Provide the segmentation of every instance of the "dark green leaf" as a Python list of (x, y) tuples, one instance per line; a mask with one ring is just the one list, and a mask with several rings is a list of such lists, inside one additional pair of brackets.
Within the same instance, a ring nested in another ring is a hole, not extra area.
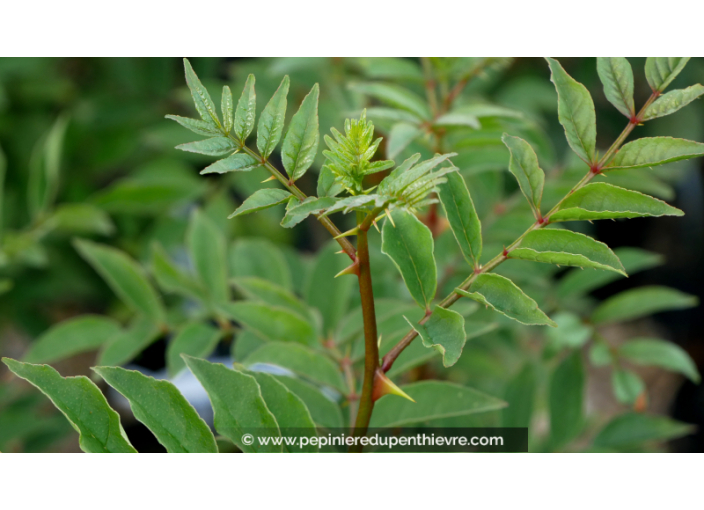
[(393, 223), (388, 217), (385, 221), (382, 232), (382, 252), (389, 256), (399, 270), (410, 293), (420, 307), (430, 310), (430, 304), (435, 295), (437, 284), (437, 272), (434, 254), (434, 244), (431, 232), (414, 214), (401, 210), (391, 212)]
[(316, 383), (332, 387), (344, 394), (346, 390), (339, 367), (327, 357), (301, 345), (288, 342), (268, 342), (251, 354), (242, 362), (245, 366), (250, 367), (255, 364), (262, 363), (283, 367), (295, 373)]
[(509, 381), (505, 393), (505, 399), (509, 406), (503, 410), (502, 422), (502, 426), (507, 427), (530, 427), (536, 391), (536, 377), (535, 370), (531, 364), (527, 363), (519, 373)]
[(546, 331), (546, 336), (557, 350), (564, 348), (576, 349), (582, 347), (591, 337), (594, 331), (592, 327), (584, 323), (580, 317), (572, 312), (560, 311), (553, 315), (553, 321), (557, 324), (557, 328)]
[(437, 306), (425, 324), (415, 324), (404, 316), (409, 325), (420, 335), (423, 345), (427, 348), (432, 348), (442, 354), (443, 360), (443, 366), (448, 367), (454, 365), (458, 360), (462, 352), (466, 339), (464, 323), (464, 318), (458, 313), (452, 310), (447, 309)]
[(704, 155), (704, 143), (668, 137), (654, 137), (652, 138), (642, 138), (624, 145), (616, 154), (609, 164), (602, 170), (605, 172), (617, 169), (632, 169), (656, 166), (685, 159), (689, 159)]
[(612, 387), (616, 398), (620, 403), (629, 405), (634, 403), (638, 397), (645, 389), (645, 384), (639, 376), (633, 372), (628, 370), (618, 368), (613, 370), (612, 375)]
[(111, 235), (115, 229), (114, 224), (107, 213), (93, 205), (86, 203), (73, 203), (69, 204), (62, 204), (57, 207), (47, 223), (54, 225), (57, 230), (74, 234), (90, 234)]
[(552, 448), (560, 449), (580, 432), (583, 422), (583, 409), (585, 374), (579, 350), (564, 359), (554, 372), (550, 381), (549, 400), (551, 438)]
[(391, 129), (387, 141), (386, 156), (390, 159), (394, 159), (417, 137), (422, 134), (422, 131), (418, 125), (403, 122), (395, 124)]
[(505, 407), (506, 403), (496, 398), (473, 389), (442, 381), (423, 381), (401, 386), (402, 390), (415, 400), (415, 403), (407, 400), (392, 396), (382, 397), (375, 406), (371, 421), (370, 427), (397, 427), (425, 422), (429, 420), (447, 417), (461, 416), (497, 410)]
[(318, 109), (319, 87), (317, 83), (302, 102), (299, 109), (292, 119), (283, 142), (281, 156), (283, 165), (292, 181), (298, 180), (311, 166), (316, 157), (320, 137), (319, 132)]
[(683, 216), (684, 212), (661, 201), (638, 192), (624, 189), (605, 183), (591, 183), (569, 195), (559, 206), (559, 210), (550, 216), (550, 222), (644, 217), (655, 216)]
[(144, 375), (139, 372), (115, 367), (96, 367), (92, 369), (127, 399), (136, 419), (145, 425), (166, 449), (168, 453), (218, 453), (214, 437), (208, 426), (173, 384), (167, 381), (155, 379)]
[(84, 315), (66, 320), (52, 327), (31, 344), (30, 348), (24, 357), (24, 361), (32, 363), (49, 363), (69, 357), (79, 353), (96, 349), (121, 332), (119, 324), (110, 318), (96, 315)]
[(474, 300), (489, 307), (502, 314), (525, 325), (548, 325), (556, 327), (555, 323), (546, 316), (538, 307), (537, 303), (527, 295), (510, 280), (500, 275), (488, 273), (478, 275), (470, 287), (470, 292), (455, 288), (456, 293)]
[(646, 79), (653, 90), (662, 92), (679, 74), (685, 66), (689, 60), (689, 57), (648, 57), (645, 66)]
[(62, 115), (54, 123), (46, 135), (36, 144), (30, 160), (27, 187), (27, 200), (30, 216), (34, 219), (47, 212), (54, 202), (58, 191), (61, 159), (68, 120), (67, 116)]
[(625, 275), (625, 271), (618, 258), (606, 245), (582, 234), (566, 230), (548, 229), (530, 231), (516, 248), (510, 251), (509, 257), (513, 258), (561, 265), (596, 268), (614, 271)]
[(595, 161), (596, 129), (596, 119), (593, 101), (586, 87), (575, 80), (565, 72), (561, 65), (555, 59), (547, 58), (552, 74), (551, 79), (555, 85), (558, 95), (558, 118), (565, 130), (568, 143), (574, 152), (589, 165)]
[(482, 249), (481, 224), (464, 179), (458, 171), (446, 175), (447, 182), (438, 186), (438, 195), (442, 203), (452, 230), (464, 257), (472, 267), (478, 267)]
[(85, 376), (62, 378), (58, 372), (48, 365), (34, 365), (5, 358), (1, 359), (14, 374), (26, 380), (43, 392), (63, 414), (79, 433), (79, 445), (85, 453), (137, 453), (129, 442), (120, 422), (119, 416), (108, 404), (100, 390)]
[(218, 161), (217, 161), (204, 169), (200, 172), (201, 175), (215, 173), (221, 174), (231, 172), (247, 172), (260, 167), (261, 163), (249, 155), (244, 153), (236, 153), (226, 158)]
[(101, 351), (98, 357), (98, 365), (119, 366), (131, 360), (157, 339), (160, 333), (160, 327), (149, 318), (142, 316), (137, 316), (127, 329), (112, 337), (109, 343), (107, 343)]
[(274, 306), (286, 308), (296, 313), (302, 317), (309, 317), (311, 314), (309, 308), (296, 296), (283, 287), (265, 279), (257, 277), (242, 277), (231, 280), (237, 288), (247, 299), (263, 302)]
[(171, 260), (161, 245), (155, 243), (152, 248), (152, 253), (151, 272), (160, 287), (166, 292), (178, 294), (187, 297), (192, 298), (203, 299), (204, 294), (204, 290), (195, 279), (176, 266)]
[(676, 421), (664, 416), (652, 416), (636, 413), (628, 413), (617, 416), (600, 431), (594, 440), (594, 446), (610, 448), (620, 448), (638, 444), (647, 441), (665, 441), (689, 434), (694, 431), (694, 426)]
[(215, 138), (211, 138), (183, 144), (176, 146), (176, 148), (183, 151), (207, 155), (210, 156), (221, 156), (229, 153), (238, 148), (234, 142), (230, 138), (221, 136)]
[(626, 58), (620, 57), (597, 57), (597, 71), (600, 79), (604, 87), (604, 92), (607, 100), (629, 119), (635, 115), (635, 109), (633, 97), (634, 82), (632, 69), (630, 64)]
[(253, 130), (255, 122), (256, 110), (255, 76), (250, 74), (247, 79), (244, 88), (237, 105), (234, 122), (234, 132), (241, 142), (244, 143)]
[(420, 119), (427, 119), (430, 115), (424, 100), (409, 90), (397, 85), (382, 83), (365, 83), (352, 85), (353, 90), (377, 99), (391, 106), (403, 109), (412, 113)]
[(544, 184), (545, 176), (543, 171), (539, 165), (537, 156), (529, 143), (520, 138), (511, 136), (503, 133), (502, 140), (509, 150), (510, 154), (509, 170), (516, 178), (523, 193), (527, 199), (537, 219), (541, 217), (540, 210)]
[(343, 427), (343, 418), (339, 406), (327, 397), (316, 388), (308, 383), (296, 378), (284, 376), (274, 376), (277, 380), (283, 384), (303, 401), (308, 409), (315, 423), (320, 426), (330, 428), (338, 428)]
[(165, 314), (161, 300), (147, 279), (141, 266), (122, 251), (106, 246), (97, 244), (87, 240), (78, 239), (73, 243), (76, 249), (93, 267), (103, 278), (117, 295), (131, 308), (136, 312), (145, 314), (157, 322), (163, 322)]
[(216, 302), (224, 302), (228, 300), (229, 296), (227, 265), (226, 242), (224, 236), (218, 227), (201, 211), (195, 210), (192, 215), (186, 235), (186, 241), (191, 259), (201, 283), (211, 298)]
[(218, 432), (229, 439), (244, 452), (282, 452), (281, 445), (261, 445), (255, 440), (250, 446), (242, 441), (242, 436), (248, 432), (256, 437), (264, 433), (271, 437), (279, 437), (280, 433), (276, 420), (264, 401), (259, 385), (254, 377), (228, 368), (221, 364), (217, 364), (184, 355), (184, 359), (188, 367), (203, 386), (209, 396), (214, 412), (214, 426)]
[(656, 366), (683, 374), (695, 383), (699, 383), (701, 378), (696, 365), (687, 352), (677, 345), (667, 341), (648, 338), (643, 338), (639, 339), (633, 339), (622, 345), (618, 349), (619, 355), (631, 362), (639, 365), (652, 366)]
[(186, 325), (178, 330), (175, 336), (170, 342), (167, 348), (166, 355), (166, 359), (169, 375), (174, 377), (182, 370), (186, 367), (181, 354), (202, 358), (209, 356), (214, 350), (222, 336), (221, 331), (209, 325), (198, 322), (194, 322)]
[(596, 324), (605, 324), (632, 320), (662, 311), (682, 309), (696, 306), (698, 302), (697, 297), (670, 288), (659, 286), (646, 286), (625, 291), (609, 298), (597, 307), (592, 316), (592, 321)]
[(243, 202), (228, 218), (231, 218), (245, 214), (248, 214), (269, 208), (287, 201), (291, 197), (291, 193), (285, 190), (274, 188), (265, 188), (257, 191)]
[(289, 77), (285, 76), (277, 90), (265, 107), (260, 116), (257, 134), (257, 146), (260, 153), (264, 158), (268, 158), (277, 145), (281, 137), (284, 126), (287, 103), (287, 96), (289, 88)]
[(234, 277), (255, 276), (271, 281), (288, 290), (292, 288), (292, 279), (289, 267), (283, 253), (275, 244), (265, 239), (249, 239), (245, 238), (235, 242), (229, 251), (229, 274)]
[(220, 122), (218, 118), (216, 108), (209, 94), (197, 76), (188, 60), (184, 58), (184, 63), (186, 80), (194, 101), (196, 109), (204, 121), (218, 128), (220, 127)]
[(643, 116), (643, 120), (650, 120), (672, 114), (690, 103), (699, 97), (704, 93), (704, 85), (696, 84), (685, 89), (675, 90), (667, 93), (660, 97), (648, 107)]
[(221, 306), (222, 313), (243, 324), (264, 338), (270, 340), (286, 342), (295, 342), (312, 346), (317, 345), (317, 338), (314, 327), (302, 317), (285, 308), (276, 307), (261, 303), (246, 301), (233, 302)]

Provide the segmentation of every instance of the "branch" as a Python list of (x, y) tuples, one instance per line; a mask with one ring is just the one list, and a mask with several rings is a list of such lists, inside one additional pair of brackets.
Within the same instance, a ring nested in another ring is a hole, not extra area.
[[(570, 195), (590, 182), (605, 166), (615, 154), (636, 126), (641, 123), (645, 111), (661, 93), (654, 91), (637, 115), (630, 119), (629, 123), (600, 160), (590, 170), (545, 216), (542, 221), (537, 221), (518, 238), (502, 252), (463, 281), (459, 288), (467, 291), (479, 274), (490, 272), (507, 259), (511, 251), (516, 248), (527, 234), (534, 230), (542, 228), (549, 224), (549, 218)], [(416, 330), (412, 330), (407, 334), (382, 358), (381, 370), (387, 372), (404, 349), (410, 345), (417, 335)], [(456, 302), (461, 297), (453, 292), (437, 305), (443, 308), (447, 308)], [(431, 317), (428, 315), (418, 322), (423, 325)]]

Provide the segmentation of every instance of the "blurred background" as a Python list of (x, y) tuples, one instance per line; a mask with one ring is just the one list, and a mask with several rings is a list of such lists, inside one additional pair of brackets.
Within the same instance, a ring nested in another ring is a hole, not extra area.
[[(141, 261), (149, 261), (152, 244), (157, 240), (176, 261), (188, 264), (183, 246), (190, 211), (198, 205), (231, 239), (263, 238), (279, 247), (290, 266), (294, 289), (302, 288), (310, 257), (328, 243), (327, 233), (311, 220), (294, 229), (280, 229), (281, 210), (276, 209), (232, 220), (226, 218), (263, 180), (259, 174), (205, 177), (197, 173), (214, 159), (173, 149), (198, 137), (163, 117), (168, 113), (194, 117), (180, 59), (0, 59), (0, 146), (5, 159), (0, 221), (0, 355), (20, 359), (43, 332), (63, 320), (85, 313), (105, 314), (124, 322), (129, 316), (110, 289), (76, 251), (70, 241), (78, 235), (117, 247)], [(703, 158), (631, 177), (633, 187), (663, 199), (685, 211), (686, 217), (596, 222), (589, 231), (613, 248), (637, 247), (662, 255), (664, 263), (594, 290), (588, 298), (600, 301), (629, 288), (645, 285), (667, 285), (702, 298), (704, 233)], [(393, 79), (423, 94), (416, 59), (191, 59), (191, 63), (218, 104), (221, 85), (229, 84), (237, 98), (249, 72), (256, 74), (259, 112), (286, 73), (292, 77), (289, 105), (298, 104), (316, 81), (321, 84), (320, 117), (322, 135), (373, 102), (349, 86), (360, 81)], [(558, 173), (571, 165), (563, 130), (557, 121), (557, 100), (544, 59), (508, 59), (480, 74), (463, 93), (467, 101), (475, 100), (517, 111), (530, 133), (547, 174)], [(0, 451), (78, 451), (77, 438), (66, 422), (40, 393), (10, 377), (5, 366), (0, 364)], [(679, 375), (647, 367), (637, 372), (647, 385), (649, 410), (698, 426), (699, 430), (667, 444), (668, 451), (704, 451), (704, 388)], [(494, 144), (501, 122), (489, 120), (470, 138), (476, 146), (486, 141), (494, 150), (469, 152), (466, 170), (478, 178), (469, 188), (484, 218), (501, 216), (513, 185), (495, 176), (507, 175), (508, 152)], [(614, 339), (653, 334), (676, 343), (689, 353), (701, 371), (704, 367), (704, 316), (701, 307), (666, 312), (603, 332)], [(595, 100), (600, 145), (607, 148), (625, 126), (625, 118), (606, 101), (593, 58), (562, 58), (561, 63), (572, 76), (586, 86)], [(667, 135), (704, 142), (704, 103), (700, 100), (672, 115), (640, 127), (637, 136)], [(587, 407), (597, 422), (624, 409), (612, 396), (607, 369), (589, 368)], [(502, 364), (497, 358), (482, 357), (479, 346), (473, 363), (459, 364), (449, 378), (487, 388), (500, 387)], [(159, 339), (132, 362), (146, 370), (157, 372), (165, 367), (166, 339)], [(63, 375), (89, 374), (96, 357), (92, 350), (52, 364)], [(141, 451), (161, 451), (149, 432), (133, 420), (125, 425), (134, 446)], [(704, 82), (704, 58), (693, 58), (673, 85), (673, 89)], [(643, 71), (644, 59), (633, 58), (636, 105), (642, 105), (650, 93)], [(317, 169), (298, 182), (303, 191), (315, 194)], [(378, 134), (387, 135), (391, 125), (375, 118)], [(432, 364), (412, 376), (440, 375)], [(216, 348), (215, 355), (228, 355), (230, 346), (223, 343)], [(41, 180), (56, 176), (51, 187)]]

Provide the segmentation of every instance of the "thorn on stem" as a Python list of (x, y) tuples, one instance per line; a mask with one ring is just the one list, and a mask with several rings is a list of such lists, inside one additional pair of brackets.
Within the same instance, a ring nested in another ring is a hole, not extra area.
[(380, 368), (377, 368), (374, 377), (374, 381), (372, 395), (372, 400), (375, 401), (387, 394), (396, 395), (405, 398), (415, 403), (415, 401), (388, 378)]
[(343, 275), (354, 275), (359, 276), (360, 272), (359, 267), (359, 260), (357, 259), (352, 264), (335, 275), (335, 279), (336, 278)]

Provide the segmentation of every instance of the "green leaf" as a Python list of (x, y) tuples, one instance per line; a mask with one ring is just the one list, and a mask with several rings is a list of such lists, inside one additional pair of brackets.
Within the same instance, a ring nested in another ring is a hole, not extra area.
[(382, 252), (389, 256), (400, 272), (412, 298), (423, 308), (429, 311), (431, 302), (435, 295), (437, 284), (437, 272), (434, 254), (434, 244), (431, 232), (414, 214), (401, 210), (391, 212), (391, 220), (386, 218), (382, 231)]
[(434, 125), (439, 126), (466, 127), (470, 127), (476, 129), (481, 129), (481, 124), (476, 116), (462, 111), (453, 111), (440, 116), (434, 121)]
[(509, 170), (515, 176), (524, 195), (528, 201), (537, 219), (541, 217), (540, 210), (545, 177), (543, 170), (539, 166), (538, 159), (536, 154), (528, 142), (520, 138), (503, 133), (502, 140), (509, 150), (510, 154)]
[(653, 90), (662, 92), (679, 74), (685, 66), (689, 60), (689, 57), (650, 57), (646, 59), (645, 69), (646, 79)]
[(202, 120), (188, 118), (175, 115), (165, 115), (166, 118), (177, 122), (182, 126), (197, 134), (205, 136), (219, 136), (221, 133), (217, 127), (209, 123)]
[(127, 399), (136, 419), (146, 426), (166, 449), (168, 453), (218, 453), (215, 438), (206, 423), (173, 384), (164, 380), (158, 380), (144, 375), (139, 372), (115, 367), (96, 367), (92, 369), (98, 374), (111, 386)]
[(185, 273), (173, 263), (164, 249), (160, 244), (156, 243), (152, 247), (152, 251), (151, 272), (158, 284), (165, 292), (178, 294), (182, 296), (204, 300), (204, 290), (190, 275)]
[(648, 441), (664, 441), (690, 434), (694, 431), (694, 426), (676, 421), (664, 416), (651, 416), (638, 413), (627, 413), (618, 416), (611, 421), (599, 432), (594, 440), (594, 446), (609, 448), (621, 448)]
[(630, 119), (635, 115), (635, 109), (633, 95), (634, 83), (633, 72), (630, 64), (626, 58), (620, 57), (597, 57), (597, 71), (600, 79), (604, 87), (604, 92), (608, 101), (614, 106), (624, 115)]
[[(267, 406), (275, 418), (283, 436), (294, 437), (313, 437), (317, 435), (315, 425), (308, 409), (302, 399), (271, 375), (261, 372), (247, 371), (245, 373), (255, 378), (260, 387), (261, 392)], [(284, 449), (290, 452), (318, 453), (319, 449), (316, 445), (309, 445), (302, 447), (284, 445)]]
[(548, 229), (530, 231), (516, 248), (510, 251), (510, 258), (520, 259), (561, 265), (596, 268), (614, 271), (626, 275), (625, 271), (618, 258), (606, 245), (582, 234), (566, 230)]
[(425, 102), (422, 98), (407, 89), (397, 85), (382, 83), (365, 83), (352, 85), (352, 90), (367, 95), (391, 106), (405, 110), (415, 115), (420, 119), (428, 119), (430, 114)]
[(422, 131), (418, 125), (402, 122), (394, 125), (390, 130), (387, 141), (386, 156), (390, 159), (394, 159), (417, 137), (422, 134)]
[(344, 394), (346, 390), (339, 367), (327, 357), (301, 345), (288, 342), (268, 342), (247, 357), (242, 363), (248, 367), (258, 363), (263, 363), (283, 367), (315, 383), (332, 387)]
[(232, 93), (229, 86), (225, 85), (222, 92), (221, 107), (223, 118), (223, 128), (225, 132), (229, 134), (233, 128), (234, 122), (234, 105), (233, 100)]
[(46, 395), (64, 415), (79, 434), (79, 445), (85, 453), (137, 453), (129, 442), (120, 422), (119, 416), (109, 405), (98, 387), (85, 376), (62, 378), (58, 372), (48, 365), (34, 365), (5, 358), (1, 359), (14, 374), (28, 381)]
[(383, 427), (397, 427), (424, 422), (434, 419), (467, 415), (497, 410), (506, 406), (505, 402), (474, 389), (443, 381), (422, 381), (399, 387), (406, 393), (415, 400), (415, 403), (407, 400), (388, 396), (383, 397), (376, 403), (370, 424), (370, 428)]
[(687, 352), (677, 345), (667, 341), (648, 338), (639, 338), (630, 340), (618, 348), (618, 354), (629, 361), (636, 364), (646, 366), (657, 366), (665, 369), (683, 374), (695, 383), (699, 383), (701, 378), (696, 365)]
[(581, 159), (590, 164), (595, 162), (596, 128), (596, 118), (593, 101), (586, 87), (575, 80), (566, 73), (558, 61), (548, 58), (547, 60), (551, 70), (551, 80), (555, 85), (558, 95), (558, 118), (565, 130), (567, 140), (571, 148)]
[(249, 155), (244, 153), (236, 153), (226, 158), (219, 160), (205, 168), (199, 173), (202, 175), (216, 173), (221, 174), (231, 172), (247, 172), (260, 167), (262, 163)]
[(608, 165), (602, 170), (605, 172), (620, 169), (630, 169), (650, 167), (692, 158), (704, 155), (704, 143), (668, 137), (655, 137), (651, 138), (642, 138), (624, 145), (616, 154)]
[[(558, 296), (562, 298), (567, 296), (587, 293), (603, 286), (622, 277), (616, 273), (593, 269), (575, 269), (568, 272), (558, 283)], [(614, 250), (626, 271), (630, 275), (640, 271), (652, 268), (662, 264), (664, 260), (661, 255), (636, 248), (625, 247)]]
[(312, 89), (302, 102), (299, 109), (292, 119), (283, 142), (281, 156), (283, 165), (292, 181), (298, 180), (309, 169), (316, 157), (320, 137), (319, 132), (318, 109), (319, 87), (316, 83)]
[(312, 346), (317, 345), (317, 337), (314, 327), (302, 317), (285, 308), (271, 306), (267, 304), (247, 301), (240, 301), (222, 305), (220, 309), (229, 317), (241, 323), (265, 339), (286, 342), (295, 342)]
[(589, 351), (589, 358), (592, 365), (599, 367), (605, 366), (614, 363), (614, 358), (612, 352), (608, 344), (604, 341), (600, 341), (593, 343)]
[(584, 323), (582, 319), (577, 315), (573, 313), (564, 311), (560, 311), (553, 315), (553, 321), (557, 324), (557, 328), (546, 331), (546, 336), (554, 347), (559, 350), (563, 348), (577, 349), (583, 346), (590, 339), (594, 332), (592, 327)]
[(605, 183), (591, 183), (569, 195), (560, 205), (558, 210), (549, 217), (551, 222), (624, 218), (665, 216), (682, 216), (685, 214), (680, 210), (670, 206), (664, 202), (636, 191), (628, 190)]
[(178, 145), (176, 148), (183, 151), (207, 155), (210, 156), (221, 156), (238, 149), (234, 142), (229, 138), (221, 136), (219, 137), (206, 139)]
[(374, 121), (380, 121), (382, 122), (387, 121), (391, 123), (404, 122), (412, 124), (416, 124), (419, 122), (419, 118), (415, 115), (405, 110), (383, 107), (368, 107), (366, 110), (367, 118)]
[(135, 261), (123, 252), (114, 248), (97, 244), (87, 240), (79, 239), (74, 241), (74, 246), (83, 258), (88, 261), (126, 305), (136, 312), (145, 314), (157, 322), (163, 322), (165, 314), (161, 299), (147, 279), (141, 266)]
[(68, 123), (68, 117), (64, 115), (58, 117), (48, 132), (37, 142), (30, 158), (27, 188), (27, 202), (30, 215), (32, 219), (36, 219), (48, 211), (55, 201), (59, 186), (60, 168), (64, 139)]
[(502, 427), (530, 427), (532, 416), (537, 384), (535, 370), (530, 362), (526, 364), (519, 373), (508, 382), (504, 397), (509, 406), (503, 410), (502, 419)]
[(582, 427), (584, 418), (583, 413), (584, 388), (585, 384), (585, 373), (579, 350), (562, 361), (555, 370), (550, 381), (549, 394), (550, 427), (551, 441), (553, 449), (559, 449), (576, 437)]
[(52, 216), (49, 218), (48, 223), (53, 225), (59, 231), (76, 234), (98, 234), (107, 236), (113, 234), (115, 230), (115, 226), (107, 213), (101, 209), (91, 204), (85, 203), (70, 203), (57, 206)]
[(324, 210), (334, 205), (338, 201), (332, 197), (309, 197), (302, 202), (300, 202), (288, 209), (281, 223), (284, 228), (291, 228), (300, 223), (305, 219), (312, 214), (318, 214)]
[(265, 403), (259, 385), (254, 377), (228, 368), (221, 364), (216, 364), (200, 359), (183, 355), (187, 366), (204, 387), (210, 399), (214, 412), (214, 427), (221, 434), (229, 439), (243, 452), (282, 452), (281, 445), (261, 445), (255, 440), (250, 446), (241, 440), (244, 434), (250, 433), (255, 436), (264, 433), (274, 438), (281, 435), (275, 418)]
[(320, 251), (308, 275), (303, 292), (304, 300), (312, 307), (320, 311), (323, 321), (323, 336), (329, 338), (345, 314), (349, 306), (352, 290), (356, 285), (356, 279), (348, 276), (334, 277), (351, 262), (347, 255), (334, 253), (340, 248), (336, 242), (331, 241)]
[(257, 146), (260, 153), (266, 160), (277, 145), (281, 137), (284, 126), (287, 103), (287, 96), (289, 88), (289, 77), (285, 76), (277, 90), (265, 107), (260, 116), (257, 133)]
[(216, 224), (201, 211), (196, 210), (192, 213), (186, 236), (186, 241), (191, 259), (201, 282), (211, 298), (216, 302), (226, 302), (229, 297), (229, 288), (228, 284), (226, 242), (224, 236)]
[(593, 323), (601, 325), (632, 320), (663, 311), (682, 309), (697, 306), (699, 300), (694, 296), (667, 287), (657, 286), (645, 286), (622, 292), (604, 301), (597, 307), (592, 316)]
[(296, 313), (302, 317), (308, 317), (311, 315), (310, 310), (299, 298), (283, 287), (265, 279), (257, 277), (241, 277), (231, 280), (237, 288), (247, 299), (263, 302), (273, 306), (286, 308)]
[(443, 366), (449, 367), (455, 364), (458, 360), (462, 352), (466, 339), (464, 319), (459, 313), (437, 306), (425, 324), (416, 324), (404, 316), (409, 325), (420, 335), (423, 345), (427, 348), (432, 348), (441, 353), (443, 360)]
[(255, 276), (271, 281), (288, 290), (292, 289), (292, 279), (289, 267), (283, 253), (275, 244), (265, 239), (249, 239), (245, 238), (235, 242), (229, 251), (229, 274), (234, 277)]
[(237, 334), (232, 351), (233, 358), (236, 362), (240, 362), (253, 352), (269, 341), (263, 339), (251, 331), (247, 330), (243, 330)]
[(149, 318), (142, 316), (137, 316), (133, 321), (128, 328), (112, 338), (104, 347), (99, 354), (97, 362), (101, 365), (118, 366), (130, 361), (158, 338), (160, 333), (160, 327)]
[(620, 403), (629, 405), (634, 403), (638, 397), (645, 389), (645, 384), (639, 376), (633, 372), (628, 370), (618, 368), (613, 370), (611, 382), (615, 397)]
[(204, 358), (208, 356), (213, 352), (223, 335), (222, 331), (204, 323), (196, 322), (192, 322), (179, 329), (175, 336), (168, 345), (166, 353), (166, 359), (169, 375), (174, 378), (181, 370), (187, 368), (180, 354), (184, 354), (195, 357)]
[(288, 200), (292, 196), (291, 193), (285, 190), (274, 188), (267, 188), (258, 190), (244, 201), (228, 218), (232, 218), (238, 216), (260, 211), (280, 204)]
[(460, 172), (451, 172), (444, 177), (448, 180), (438, 187), (438, 195), (444, 209), (451, 228), (464, 257), (472, 267), (478, 267), (482, 249), (481, 224), (465, 181)]
[(241, 142), (244, 143), (254, 128), (256, 113), (255, 75), (249, 74), (242, 93), (238, 102), (234, 122), (234, 132)]
[(220, 129), (220, 122), (218, 118), (216, 108), (208, 92), (202, 84), (188, 60), (184, 58), (184, 64), (186, 80), (194, 101), (195, 106), (202, 119), (206, 122)]
[(317, 388), (306, 382), (296, 378), (285, 376), (274, 376), (277, 380), (283, 384), (303, 401), (308, 409), (315, 423), (321, 427), (332, 428), (338, 428), (343, 427), (343, 418), (339, 406), (323, 394)]
[(651, 104), (644, 113), (643, 120), (649, 120), (669, 115), (677, 111), (690, 103), (699, 97), (704, 93), (704, 87), (700, 84), (696, 84), (685, 89), (674, 90), (663, 95)]
[(49, 363), (69, 357), (79, 353), (96, 349), (118, 334), (121, 329), (117, 322), (107, 317), (92, 315), (83, 315), (62, 322), (53, 326), (32, 343), (23, 360), (32, 363)]
[(458, 288), (454, 291), (462, 296), (467, 297), (487, 306), (504, 315), (525, 325), (548, 325), (556, 327), (555, 323), (546, 316), (538, 307), (537, 303), (527, 295), (509, 279), (496, 274), (487, 273), (478, 275), (470, 287), (470, 292)]
[(317, 193), (319, 197), (333, 197), (338, 195), (342, 192), (344, 188), (341, 184), (337, 183), (335, 175), (329, 167), (326, 165), (321, 168), (319, 175), (317, 187)]

